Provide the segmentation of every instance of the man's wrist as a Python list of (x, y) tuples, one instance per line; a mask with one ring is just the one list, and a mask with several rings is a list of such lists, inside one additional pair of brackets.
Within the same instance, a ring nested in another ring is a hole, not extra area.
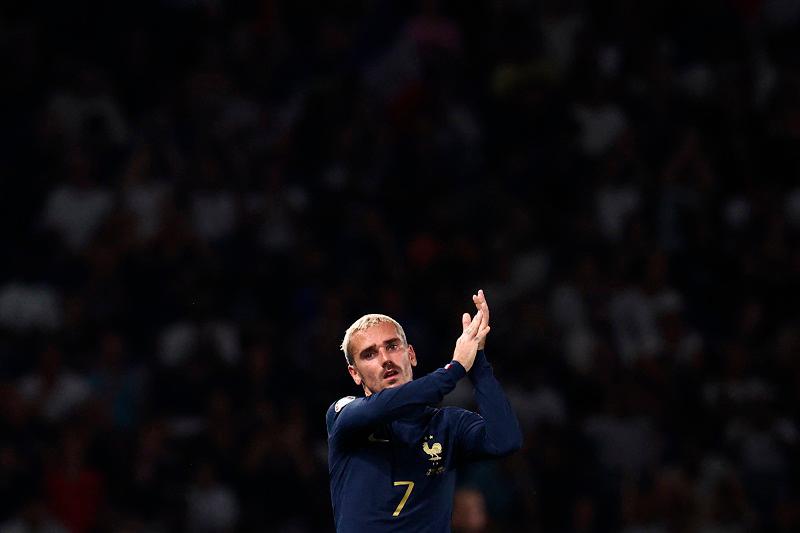
[(447, 371), (453, 371), (457, 373), (461, 377), (467, 373), (466, 369), (462, 363), (455, 359), (453, 359), (450, 363), (446, 364), (443, 368)]

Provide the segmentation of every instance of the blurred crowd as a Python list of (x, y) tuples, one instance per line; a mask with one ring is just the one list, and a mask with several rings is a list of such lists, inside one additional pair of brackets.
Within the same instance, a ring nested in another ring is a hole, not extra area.
[[(5, 1), (0, 9), (0, 177), (0, 533), (331, 532), (324, 412), (339, 397), (356, 393), (338, 347), (345, 328), (364, 312), (384, 312), (403, 323), (426, 374), (448, 361), (472, 292), (483, 287), (492, 308), (492, 330), (486, 351), (527, 432), (524, 450), (503, 461), (475, 464), (460, 475), (453, 524), (457, 532), (777, 533), (800, 530), (800, 90), (800, 4), (790, 0), (551, 0), (441, 1), (185, 0), (39, 2)], [(471, 392), (460, 387), (445, 401), (470, 406)]]

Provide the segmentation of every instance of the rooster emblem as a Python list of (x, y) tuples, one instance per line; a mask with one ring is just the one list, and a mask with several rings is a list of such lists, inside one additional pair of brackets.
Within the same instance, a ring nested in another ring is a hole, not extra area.
[(431, 461), (437, 461), (441, 460), (442, 445), (438, 442), (434, 443), (429, 447), (428, 442), (423, 442), (422, 448), (425, 453), (430, 456), (429, 459)]

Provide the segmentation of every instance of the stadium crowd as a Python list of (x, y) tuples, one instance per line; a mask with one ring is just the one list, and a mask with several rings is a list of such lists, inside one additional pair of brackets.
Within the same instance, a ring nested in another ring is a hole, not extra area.
[[(3, 122), (0, 126), (0, 236), (0, 533), (291, 532), (332, 531), (323, 415), (330, 403), (354, 390), (338, 347), (347, 324), (365, 312), (387, 312), (405, 325), (426, 374), (448, 361), (472, 292), (483, 287), (493, 305), (488, 354), (519, 415), (526, 434), (525, 449), (499, 463), (478, 463), (461, 478), (455, 504), (455, 532), (779, 533), (800, 530), (800, 6), (790, 0), (558, 0), (436, 1), (189, 0), (38, 2), (4, 2), (0, 9)], [(468, 404), (470, 391), (458, 388), (446, 401)]]

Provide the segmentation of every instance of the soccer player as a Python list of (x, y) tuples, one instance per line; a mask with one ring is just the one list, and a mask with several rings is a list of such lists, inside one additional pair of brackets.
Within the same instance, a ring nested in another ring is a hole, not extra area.
[[(373, 314), (362, 316), (347, 329), (342, 345), (352, 380), (364, 390), (364, 397), (347, 396), (330, 405), (326, 417), (328, 434), (330, 485), (335, 524), (338, 533), (356, 533), (394, 531), (446, 533), (450, 528), (457, 467), (472, 460), (506, 455), (522, 447), (522, 437), (518, 422), (483, 352), (486, 337), (489, 332), (489, 308), (482, 290), (472, 297), (478, 311), (473, 318), (465, 312), (462, 318), (463, 332), (457, 340), (451, 363), (414, 381), (412, 373), (417, 357), (400, 324), (388, 316)], [(435, 407), (467, 373), (472, 381), (480, 414), (454, 407)]]

